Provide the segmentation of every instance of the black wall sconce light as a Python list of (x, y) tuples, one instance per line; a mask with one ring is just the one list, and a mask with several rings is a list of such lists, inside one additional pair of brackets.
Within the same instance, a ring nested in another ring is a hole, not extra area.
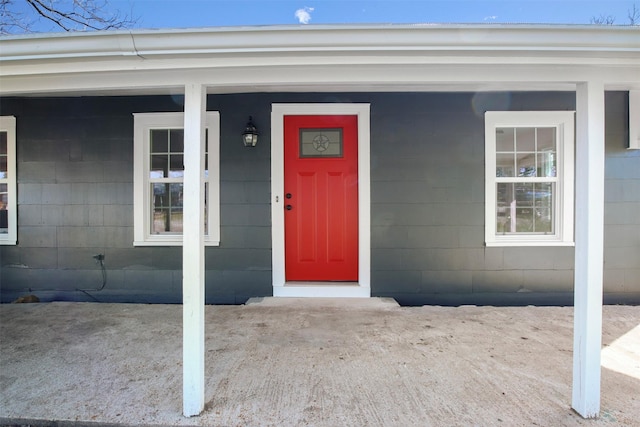
[(255, 147), (258, 141), (258, 136), (259, 134), (256, 127), (252, 121), (252, 116), (249, 116), (249, 120), (244, 131), (242, 135), (243, 141), (245, 147)]

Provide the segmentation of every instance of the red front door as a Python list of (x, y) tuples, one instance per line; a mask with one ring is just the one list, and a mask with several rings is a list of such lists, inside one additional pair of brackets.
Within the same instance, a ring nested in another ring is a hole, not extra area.
[(285, 116), (284, 120), (285, 216), (285, 265), (287, 281), (358, 281), (358, 164), (357, 116), (322, 116)]

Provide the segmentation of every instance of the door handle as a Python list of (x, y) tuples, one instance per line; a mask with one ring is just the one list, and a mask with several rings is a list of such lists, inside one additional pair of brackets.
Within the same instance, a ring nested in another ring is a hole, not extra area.
[(289, 210), (293, 209), (292, 208), (292, 205), (288, 204), (287, 206), (286, 204), (286, 209)]

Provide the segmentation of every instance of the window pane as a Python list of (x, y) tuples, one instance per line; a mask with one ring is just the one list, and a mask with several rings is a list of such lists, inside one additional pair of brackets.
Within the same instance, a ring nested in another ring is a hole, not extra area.
[(173, 153), (180, 153), (184, 152), (184, 129), (170, 129), (170, 151)]
[(205, 236), (208, 235), (208, 196), (207, 198), (208, 190), (208, 183), (205, 182), (204, 189), (205, 189), (204, 200), (204, 212), (205, 222), (204, 224)]
[(496, 229), (496, 234), (515, 233), (554, 233), (554, 195), (555, 183), (497, 183)]
[(535, 216), (534, 231), (540, 233), (553, 233), (553, 218), (551, 209), (545, 209), (535, 208)]
[(514, 171), (515, 171), (514, 164), (514, 153), (498, 153), (496, 156), (496, 177), (511, 177), (515, 176)]
[(535, 183), (534, 186), (534, 205), (547, 208), (552, 208), (553, 194), (554, 183)]
[(496, 151), (501, 152), (514, 152), (514, 136), (515, 128), (496, 128)]
[(0, 234), (8, 234), (8, 204), (9, 200), (8, 189), (8, 184), (0, 184)]
[(183, 231), (183, 215), (182, 211), (183, 193), (183, 184), (179, 183), (157, 183), (152, 185), (153, 198), (152, 205), (153, 212), (152, 217), (151, 233), (155, 234), (172, 233), (178, 233)]
[(152, 206), (155, 208), (161, 208), (170, 206), (169, 197), (168, 184), (160, 183), (151, 184), (153, 197)]
[(300, 129), (300, 158), (311, 157), (342, 157), (342, 147), (343, 143), (342, 136), (342, 129), (338, 128), (334, 129)]
[(555, 143), (556, 129), (554, 128), (537, 128), (537, 151), (554, 152), (556, 151), (556, 141)]
[(519, 152), (535, 152), (535, 134), (536, 136), (535, 128), (516, 128), (516, 150)]
[(208, 145), (208, 128), (205, 128), (205, 170), (204, 172), (205, 180), (208, 179), (209, 175), (209, 166)]
[(7, 166), (8, 149), (7, 148), (8, 145), (7, 140), (7, 132), (0, 132), (0, 179), (8, 178), (7, 171), (8, 171)]
[(0, 155), (0, 179), (4, 179), (8, 178), (8, 175), (7, 170), (8, 172), (7, 163), (7, 156)]
[(161, 155), (151, 155), (151, 165), (150, 178), (163, 178), (168, 176), (168, 156), (165, 154)]
[(168, 153), (168, 131), (165, 129), (156, 129), (151, 131), (151, 153)]
[(538, 183), (534, 185), (534, 205), (536, 206), (534, 220), (534, 232), (539, 233), (550, 233), (554, 232), (554, 225), (553, 204), (555, 183)]
[(556, 168), (556, 154), (551, 152), (547, 153), (538, 153), (537, 176), (544, 177), (556, 177), (557, 173)]
[(183, 201), (183, 183), (172, 183), (170, 184), (164, 184), (169, 186), (170, 194), (169, 193), (170, 199), (170, 206), (173, 208), (178, 208), (182, 209)]
[(528, 233), (533, 231), (533, 208), (516, 208), (516, 233)]
[(513, 184), (515, 190), (515, 198), (518, 206), (533, 206), (533, 200), (534, 184), (524, 183), (517, 183)]
[(536, 172), (535, 161), (536, 157), (534, 153), (526, 153), (518, 152), (516, 156), (517, 158), (517, 168), (519, 177), (536, 177)]
[(513, 218), (513, 226), (515, 229), (515, 215), (512, 215), (512, 209), (515, 209), (514, 190), (513, 184), (509, 183), (499, 183), (497, 186), (497, 198), (496, 221), (496, 234), (503, 234), (511, 231), (512, 226), (511, 222)]
[(184, 157), (182, 154), (178, 155), (174, 154), (170, 156), (170, 164), (169, 177), (173, 178), (180, 177), (184, 177)]
[(8, 144), (7, 139), (8, 141), (7, 132), (5, 131), (1, 131), (0, 134), (0, 155), (7, 155), (8, 153), (8, 147), (7, 149)]
[(538, 169), (538, 176), (545, 177), (557, 177), (557, 168), (556, 163), (557, 155), (556, 153), (555, 128), (537, 128), (537, 140), (538, 162), (537, 171)]

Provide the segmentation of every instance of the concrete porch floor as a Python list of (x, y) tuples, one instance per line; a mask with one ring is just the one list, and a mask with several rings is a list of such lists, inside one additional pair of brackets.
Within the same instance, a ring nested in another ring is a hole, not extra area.
[(206, 408), (200, 417), (182, 417), (181, 305), (69, 303), (15, 304), (0, 306), (0, 424), (65, 425), (112, 424), (135, 425), (264, 426), (528, 426), (637, 425), (640, 418), (640, 307), (604, 306), (602, 409), (599, 420), (584, 420), (571, 410), (573, 308), (545, 307), (399, 307), (392, 300), (366, 299), (282, 299), (261, 300), (244, 306), (206, 306)]

